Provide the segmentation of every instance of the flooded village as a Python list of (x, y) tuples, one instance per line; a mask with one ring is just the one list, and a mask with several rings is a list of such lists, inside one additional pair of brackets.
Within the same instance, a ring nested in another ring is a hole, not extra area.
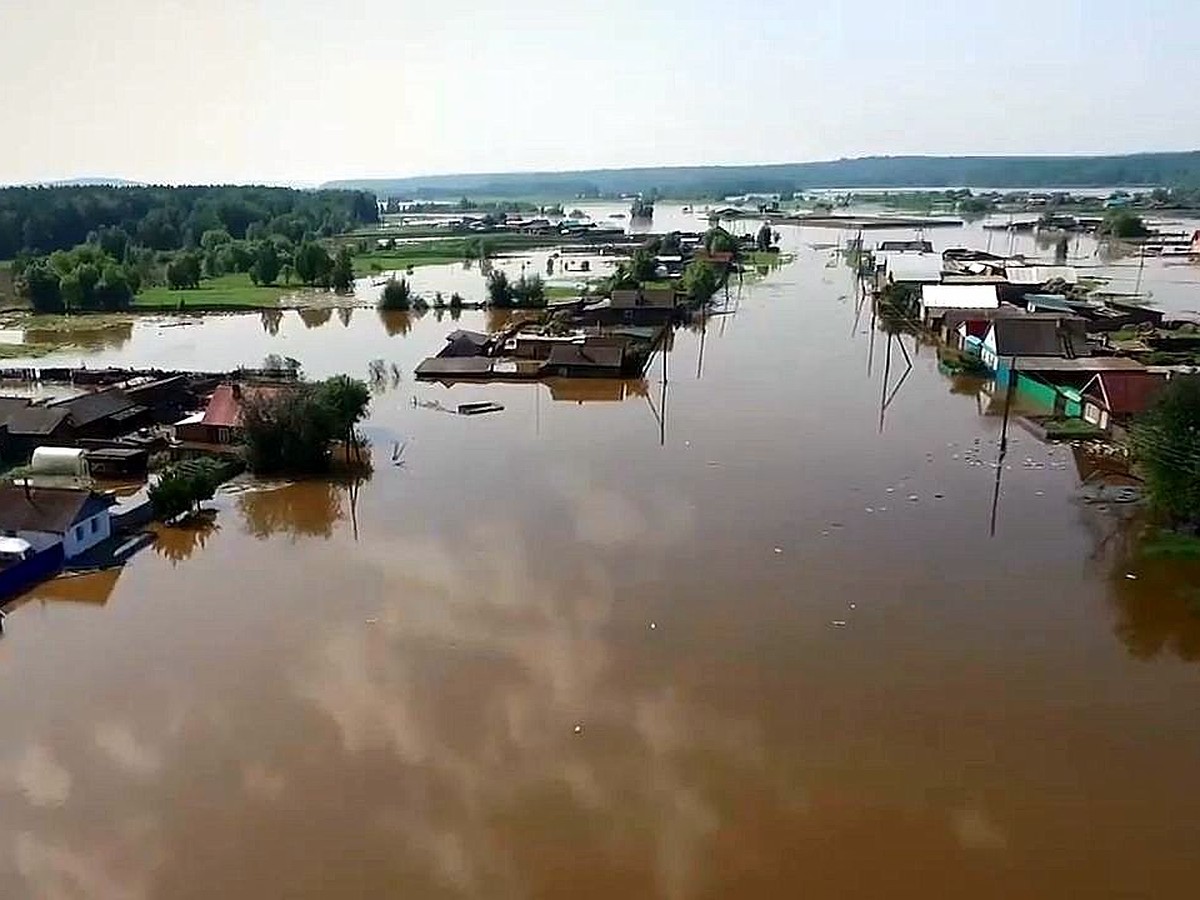
[[(25, 313), (6, 321), (0, 440), (10, 472), (0, 495), (0, 586), (5, 591), (0, 649), (0, 832), (14, 834), (16, 867), (0, 866), (0, 896), (27, 882), (73, 886), (81, 896), (196, 896), (194, 884), (229, 883), (232, 896), (292, 896), (335, 875), (346, 896), (381, 896), (400, 885), (414, 896), (778, 896), (784, 882), (857, 896), (918, 896), (892, 889), (936, 871), (947, 897), (1184, 896), (1192, 874), (1179, 868), (1200, 835), (1194, 812), (1200, 563), (1155, 552), (1127, 430), (1172, 381), (1200, 367), (1200, 220), (1148, 210), (1149, 235), (1121, 241), (1093, 233), (1102, 215), (1045, 220), (1035, 197), (978, 218), (856, 201), (841, 207), (762, 194), (708, 203), (564, 200), (562, 208), (507, 216), (385, 203), (381, 224), (353, 234), (365, 265), (348, 293), (283, 293), (272, 309), (111, 314), (51, 328)], [(246, 419), (262, 403), (345, 375), (367, 386), (370, 411), (323, 445), (333, 462), (319, 477), (247, 470)], [(150, 495), (162, 476), (209, 458), (223, 466), (207, 494), (164, 516)], [(477, 241), (459, 260), (389, 267), (446, 238)], [(497, 302), (496, 276), (541, 292), (540, 303)], [(409, 293), (401, 310), (380, 301), (402, 279)], [(746, 854), (772, 857), (775, 871), (746, 867)]]

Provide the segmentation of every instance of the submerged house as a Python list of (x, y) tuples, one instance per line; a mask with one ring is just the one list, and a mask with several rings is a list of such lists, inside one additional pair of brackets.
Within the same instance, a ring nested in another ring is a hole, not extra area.
[(990, 369), (1001, 375), (1013, 366), (1015, 360), (1022, 358), (1053, 357), (1071, 359), (1090, 355), (1091, 351), (1087, 342), (1085, 322), (1080, 317), (1028, 315), (998, 318), (992, 321), (979, 349), (981, 361)]
[(185, 443), (224, 446), (240, 444), (244, 436), (242, 425), (242, 405), (247, 398), (276, 393), (284, 388), (274, 385), (245, 386), (238, 383), (226, 383), (218, 386), (209, 399), (206, 409), (201, 413), (194, 414), (176, 423), (174, 427), (176, 440)]
[(1163, 373), (1146, 370), (1129, 370), (1125, 371), (1108, 371), (1096, 373), (1082, 390), (1083, 398), (1082, 418), (1102, 429), (1107, 430), (1114, 424), (1125, 424), (1134, 417), (1146, 411), (1154, 402), (1168, 383)]
[(109, 438), (127, 433), (149, 422), (149, 410), (136, 402), (118, 387), (92, 392), (49, 404), (46, 409), (66, 411), (67, 423), (72, 438)]
[(112, 504), (111, 498), (88, 490), (71, 488), (27, 487), (11, 484), (0, 485), (0, 535), (25, 541), (34, 554), (61, 547), (61, 559), (70, 559), (92, 548), (111, 536), (110, 508)]
[(995, 286), (989, 285), (958, 285), (926, 284), (921, 287), (921, 294), (919, 302), (919, 313), (922, 323), (928, 327), (936, 327), (949, 311), (993, 311), (999, 308), (1000, 303)]

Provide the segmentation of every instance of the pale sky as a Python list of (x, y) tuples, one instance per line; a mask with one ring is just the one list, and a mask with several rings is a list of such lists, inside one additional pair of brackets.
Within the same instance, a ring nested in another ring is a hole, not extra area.
[(1109, 0), (1006, 0), (1002, 2), (911, 0), (739, 2), (732, 0), (474, 0), (0, 0), (0, 183), (97, 176), (161, 182), (317, 182), (338, 178), (466, 172), (803, 161), (875, 154), (1098, 153), (1200, 148), (1200, 96), (1194, 88), (1200, 42), (1200, 1), (1162, 0), (1139, 5)]

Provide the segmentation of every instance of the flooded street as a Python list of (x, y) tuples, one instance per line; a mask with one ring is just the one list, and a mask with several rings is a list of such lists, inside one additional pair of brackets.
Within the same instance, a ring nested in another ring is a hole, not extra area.
[[(366, 375), (371, 359), (393, 364), (400, 377), (378, 384), (369, 423), (375, 472), (361, 485), (315, 482), (220, 493), (210, 526), (168, 531), (121, 572), (55, 581), (10, 606), (0, 647), (0, 898), (456, 897), (527, 898), (1192, 897), (1200, 874), (1200, 614), (1200, 564), (1144, 559), (1118, 521), (1075, 498), (1079, 476), (1069, 447), (1047, 448), (1016, 427), (994, 505), (1001, 406), (939, 372), (933, 347), (871, 331), (868, 310), (857, 317), (851, 272), (820, 246), (846, 238), (834, 231), (780, 227), (792, 263), (731, 291), (731, 313), (677, 333), (640, 382), (443, 386), (415, 383), (412, 368), (441, 346), (452, 317), (381, 314), (369, 308), (206, 317), (185, 328), (150, 319), (29, 363), (230, 368), (276, 353), (298, 359), (309, 376)], [(1141, 277), (1165, 309), (1200, 308), (1199, 269), (1149, 260)], [(987, 245), (986, 233), (976, 226), (930, 231), (935, 247)], [(495, 399), (505, 411), (469, 419), (429, 407)], [(702, 220), (665, 209), (655, 228), (702, 227)], [(1132, 290), (1138, 268), (1123, 260), (1113, 289)], [(464, 311), (458, 326), (488, 328), (488, 312)], [(1097, 263), (1087, 237), (1071, 253)], [(1033, 254), (1033, 236), (1018, 235), (1015, 248)]]

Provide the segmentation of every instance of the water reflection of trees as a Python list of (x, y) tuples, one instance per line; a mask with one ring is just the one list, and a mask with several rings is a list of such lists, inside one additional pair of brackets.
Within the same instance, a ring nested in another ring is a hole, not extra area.
[(61, 329), (31, 327), (24, 329), (24, 342), (31, 344), (40, 344), (53, 346), (68, 345), (92, 351), (121, 349), (132, 339), (133, 321), (108, 323), (100, 326), (77, 325), (73, 323), (70, 327)]
[(353, 311), (353, 307), (346, 306), (338, 308), (337, 313), (339, 320), (344, 327), (348, 327), (351, 323)]
[(159, 530), (153, 546), (157, 554), (171, 561), (173, 566), (189, 558), (198, 551), (204, 549), (209, 541), (220, 530), (215, 511), (207, 511), (178, 526), (164, 527)]
[(257, 538), (264, 539), (277, 534), (284, 534), (294, 539), (301, 537), (331, 538), (335, 524), (345, 517), (343, 498), (347, 486), (332, 480), (321, 479), (303, 481), (273, 489), (248, 491), (238, 497), (237, 506), (248, 532)]
[(265, 309), (260, 312), (260, 319), (264, 332), (273, 336), (278, 334), (283, 317), (283, 311), (279, 309)]
[[(1166, 653), (1187, 661), (1200, 661), (1200, 560), (1163, 558), (1154, 556), (1153, 541), (1156, 530), (1147, 525), (1144, 512), (1136, 504), (1087, 502), (1082, 509), (1081, 522), (1092, 535), (1096, 546), (1090, 557), (1105, 577), (1116, 614), (1114, 630), (1132, 657), (1149, 661)], [(1123, 483), (1106, 477), (1101, 480), (1118, 490)]]
[(1110, 576), (1117, 612), (1115, 630), (1132, 656), (1139, 659), (1152, 659), (1166, 653), (1187, 661), (1200, 661), (1200, 561), (1148, 558), (1135, 542), (1132, 557), (1127, 557), (1115, 567)]
[(378, 314), (386, 332), (390, 336), (405, 335), (409, 333), (417, 320), (423, 315), (423, 311), (412, 311), (378, 310)]
[(299, 315), (306, 327), (310, 329), (319, 327), (329, 322), (332, 318), (333, 310), (327, 306), (323, 308), (307, 308), (299, 310)]

